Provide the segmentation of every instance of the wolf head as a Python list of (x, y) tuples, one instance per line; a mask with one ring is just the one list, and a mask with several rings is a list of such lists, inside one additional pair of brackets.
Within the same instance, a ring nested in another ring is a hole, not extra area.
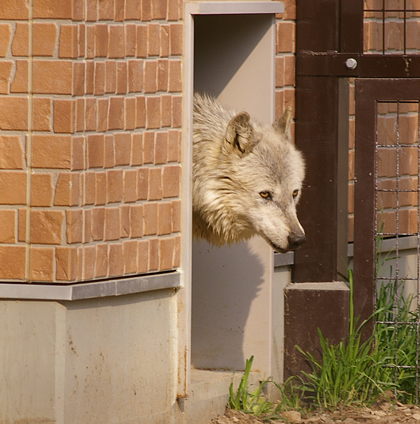
[[(194, 184), (193, 201), (195, 234), (215, 244), (231, 243), (246, 239), (255, 234), (259, 234), (276, 250), (283, 253), (287, 251), (296, 249), (305, 242), (305, 234), (296, 214), (296, 206), (301, 195), (302, 183), (304, 176), (304, 162), (301, 155), (290, 141), (290, 127), (292, 112), (289, 106), (283, 116), (270, 127), (251, 122), (249, 113), (243, 112), (225, 120), (223, 137), (217, 153), (215, 147), (207, 144), (205, 151), (196, 144), (200, 141), (200, 135), (194, 134)], [(211, 131), (214, 137), (221, 122), (215, 122)], [(207, 163), (206, 171), (202, 167), (202, 161)], [(209, 141), (209, 137), (203, 137), (201, 141)], [(202, 133), (204, 129), (199, 125), (198, 131)], [(205, 120), (212, 121), (208, 115)]]

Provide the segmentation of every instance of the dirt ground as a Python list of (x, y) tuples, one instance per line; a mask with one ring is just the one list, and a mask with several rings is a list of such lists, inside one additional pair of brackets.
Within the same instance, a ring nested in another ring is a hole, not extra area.
[[(328, 412), (321, 412), (316, 414), (312, 414), (302, 417), (299, 412), (294, 411), (290, 411), (284, 415), (284, 420), (280, 420), (272, 421), (272, 423), (309, 424), (374, 424), (395, 424), (416, 423), (420, 424), (420, 408), (416, 406), (409, 406), (398, 403), (393, 405), (387, 402), (383, 402), (371, 408), (346, 408), (340, 411)], [(225, 416), (214, 419), (208, 424), (257, 424), (268, 423), (252, 416), (237, 411), (227, 410)]]

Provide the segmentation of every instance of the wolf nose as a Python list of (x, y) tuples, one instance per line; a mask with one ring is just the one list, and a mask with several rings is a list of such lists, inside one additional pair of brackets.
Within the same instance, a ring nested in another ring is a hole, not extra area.
[(289, 250), (295, 250), (299, 248), (302, 244), (306, 242), (306, 237), (304, 233), (297, 234), (293, 232), (294, 233), (289, 234), (288, 239), (288, 246)]

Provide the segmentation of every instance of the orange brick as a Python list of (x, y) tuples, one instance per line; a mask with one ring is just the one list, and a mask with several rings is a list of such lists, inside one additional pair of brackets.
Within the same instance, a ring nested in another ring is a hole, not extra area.
[(69, 169), (71, 166), (71, 136), (67, 135), (34, 135), (33, 138), (32, 167), (37, 168)]
[(114, 20), (114, 0), (102, 0), (97, 3), (99, 4), (98, 11), (98, 16), (99, 20)]
[(97, 127), (97, 99), (95, 98), (87, 98), (86, 100), (85, 121), (85, 127), (86, 131), (96, 131)]
[(133, 24), (126, 24), (125, 29), (125, 47), (126, 57), (132, 57), (136, 55), (136, 26), (133, 22)]
[(175, 130), (169, 130), (168, 133), (168, 162), (179, 162), (180, 160), (181, 133), (179, 131)]
[(124, 21), (124, 17), (125, 13), (124, 9), (125, 5), (125, 0), (113, 0), (115, 1), (114, 14), (115, 12), (114, 19), (116, 22), (120, 22)]
[(27, 174), (23, 171), (0, 171), (0, 204), (13, 205), (26, 205), (26, 200)]
[(84, 94), (85, 92), (85, 86), (84, 88), (85, 80), (85, 64), (81, 62), (76, 62), (74, 63), (73, 64), (73, 88), (72, 88), (74, 97), (75, 96), (80, 96)]
[(177, 24), (174, 23), (170, 24), (170, 53), (172, 56), (177, 55), (182, 55), (183, 51), (183, 24), (181, 23)]
[(132, 241), (123, 241), (123, 251), (124, 271), (124, 275), (132, 274), (137, 272), (137, 268), (138, 242), (134, 240)]
[(159, 255), (159, 240), (157, 239), (150, 239), (149, 242), (149, 258), (148, 271), (152, 271), (160, 269), (159, 268), (159, 264), (160, 260)]
[(137, 189), (138, 175), (138, 171), (134, 169), (124, 170), (123, 180), (124, 188), (124, 203), (128, 203), (137, 201)]
[(0, 246), (0, 279), (21, 280), (25, 278), (26, 246)]
[(294, 55), (289, 55), (291, 56), (285, 56), (285, 71), (284, 82), (286, 86), (295, 86), (295, 60), (296, 60)]
[(130, 236), (130, 206), (128, 205), (121, 205), (120, 208), (120, 221), (121, 225), (120, 230), (120, 237), (122, 238), (126, 238)]
[(130, 221), (131, 227), (130, 237), (133, 238), (141, 238), (143, 235), (143, 206), (141, 205), (132, 205), (134, 206), (130, 206)]
[(169, 29), (169, 25), (160, 25), (160, 56), (163, 57), (168, 57), (170, 53)]
[(148, 44), (148, 56), (159, 56), (160, 52), (160, 25), (156, 23), (149, 23), (148, 25), (147, 23), (148, 32), (147, 36)]
[(23, 169), (25, 164), (24, 159), (24, 155), (23, 148), (20, 136), (6, 135), (0, 135), (0, 169)]
[(9, 96), (5, 97), (0, 97), (0, 129), (5, 130), (15, 130), (13, 131), (28, 130), (28, 97), (18, 97)]
[(157, 97), (147, 97), (146, 100), (146, 128), (149, 129), (159, 128), (160, 126), (160, 97), (156, 96)]
[(85, 56), (85, 49), (86, 45), (85, 43), (86, 27), (85, 23), (80, 23), (78, 26), (78, 55), (81, 59), (82, 58)]
[(149, 176), (149, 169), (147, 168), (141, 168), (140, 170), (139, 168), (138, 189), (138, 200), (146, 200), (148, 197)]
[[(87, 61), (86, 63), (85, 84), (85, 93), (88, 94), (93, 94), (94, 92), (94, 75), (95, 75), (94, 71), (94, 67), (95, 63), (92, 61)], [(94, 100), (92, 99), (87, 99), (90, 100)]]
[(11, 24), (1, 23), (0, 26), (0, 57), (5, 57), (7, 54), (9, 48), (11, 37)]
[(151, 200), (158, 200), (162, 199), (162, 170), (159, 168), (151, 168), (149, 171), (149, 182), (148, 199)]
[(76, 123), (75, 121), (76, 128), (76, 132), (83, 131), (85, 130), (85, 99), (83, 98), (77, 98), (76, 101)]
[(124, 99), (125, 103), (125, 129), (128, 130), (134, 130), (136, 127), (136, 99), (133, 97), (127, 97)]
[(84, 0), (73, 0), (73, 13), (72, 17), (74, 21), (80, 21), (84, 19), (85, 19), (85, 4)]
[(108, 56), (110, 58), (125, 58), (125, 42), (124, 25), (109, 25), (109, 33)]
[(281, 22), (277, 24), (277, 53), (294, 53), (295, 23), (291, 22)]
[(284, 79), (285, 81), (285, 61), (284, 57), (276, 57), (276, 77), (275, 84), (276, 88), (280, 88), (284, 86), (285, 84)]
[(77, 279), (78, 281), (82, 281), (83, 279), (83, 267), (84, 263), (83, 250), (83, 246), (81, 246), (77, 248)]
[(75, 126), (75, 101), (71, 100), (66, 100), (58, 99), (53, 101), (53, 128), (55, 133), (73, 133)]
[(72, 94), (72, 61), (58, 60), (45, 61), (39, 60), (33, 60), (33, 89), (34, 93), (53, 94)]
[(160, 91), (166, 91), (168, 90), (169, 70), (169, 65), (168, 60), (164, 59), (165, 60), (159, 60), (158, 63), (158, 71), (157, 90)]
[(145, 93), (155, 93), (157, 90), (157, 62), (155, 61), (145, 61), (144, 82), (144, 89)]
[(145, 25), (137, 25), (136, 28), (136, 56), (144, 58), (147, 57), (147, 26)]
[(141, 0), (141, 20), (144, 21), (150, 21), (152, 18), (152, 6), (151, 4), (152, 0)]
[(146, 101), (144, 96), (136, 96), (136, 128), (144, 128), (146, 124)]
[(182, 97), (180, 96), (173, 96), (172, 101), (172, 127), (175, 128), (181, 128), (182, 124)]
[(175, 237), (174, 242), (174, 250), (173, 267), (176, 268), (180, 266), (181, 264), (181, 237), (177, 236), (179, 237)]
[(78, 25), (68, 25), (62, 24), (60, 27), (60, 32), (59, 47), (58, 56), (61, 58), (78, 58)]
[(97, 4), (97, 0), (86, 0), (86, 20), (89, 21), (96, 21), (97, 19), (97, 8), (98, 10)]
[(133, 166), (138, 166), (143, 164), (143, 137), (141, 133), (135, 133), (133, 134), (132, 135), (132, 144), (131, 165)]
[(27, 211), (26, 207), (18, 210), (18, 241), (21, 242), (26, 242), (26, 225)]
[(105, 77), (106, 75), (105, 84), (105, 89), (106, 93), (115, 93), (116, 91), (116, 62), (114, 61), (106, 61), (105, 64), (106, 68), (106, 72)]
[(126, 94), (127, 92), (127, 66), (126, 62), (122, 62), (121, 61), (117, 62), (117, 94)]
[(157, 132), (155, 135), (154, 163), (157, 164), (164, 164), (167, 162), (168, 140), (168, 134), (165, 132)]
[(138, 251), (137, 266), (137, 270), (138, 274), (147, 273), (148, 269), (149, 249), (149, 244), (148, 240), (138, 241)]
[(106, 135), (105, 138), (105, 162), (104, 166), (107, 168), (111, 168), (115, 166), (115, 155), (114, 136), (112, 135)]
[(67, 243), (71, 244), (74, 243), (81, 243), (83, 240), (83, 209), (71, 209), (66, 211), (66, 235)]
[(107, 244), (98, 244), (100, 245), (96, 245), (96, 258), (95, 276), (96, 278), (105, 277), (107, 276), (108, 268), (108, 248)]
[(95, 274), (95, 267), (96, 251), (96, 247), (94, 246), (83, 246), (83, 279), (86, 281), (91, 280), (94, 278)]
[(104, 238), (105, 216), (105, 208), (103, 207), (98, 207), (100, 208), (96, 208), (92, 209), (92, 238), (94, 241), (103, 240)]
[(178, 61), (169, 61), (169, 79), (168, 88), (169, 92), (178, 92), (182, 91), (182, 66), (181, 61), (176, 60)]
[(124, 97), (111, 97), (110, 100), (108, 116), (108, 125), (109, 129), (113, 130), (118, 129), (124, 129)]
[(71, 169), (74, 170), (83, 170), (84, 168), (84, 138), (82, 137), (72, 137), (72, 148)]
[(2, 60), (4, 61), (0, 61), (0, 94), (8, 94), (9, 92), (9, 86), (11, 74), (13, 66), (13, 62), (12, 61), (8, 61)]
[(96, 177), (94, 172), (87, 172), (85, 173), (84, 182), (84, 204), (87, 205), (91, 205), (95, 203), (95, 181)]
[(106, 173), (104, 172), (99, 172), (95, 174), (95, 205), (105, 205), (106, 203), (107, 189), (106, 183), (107, 185)]
[(167, 202), (163, 203), (159, 203), (158, 208), (158, 225), (157, 234), (160, 235), (171, 234), (172, 230), (172, 210), (171, 203), (165, 203)]
[(95, 68), (94, 75), (94, 94), (97, 95), (103, 95), (105, 92), (105, 64), (102, 62), (96, 62), (95, 65), (94, 70)]
[(125, 19), (128, 20), (140, 20), (141, 18), (141, 2), (137, 0), (126, 0), (125, 5)]
[(56, 280), (61, 281), (71, 281), (77, 279), (77, 249), (72, 247), (56, 247), (55, 253), (56, 265)]
[(62, 238), (62, 233), (64, 217), (64, 211), (42, 210), (31, 210), (30, 221), (30, 239), (32, 244), (61, 244)]
[(177, 200), (179, 201), (175, 201), (171, 202), (172, 208), (172, 232), (180, 232), (181, 230), (181, 212), (182, 214), (181, 207), (181, 201)]
[(55, 189), (54, 204), (56, 206), (74, 206), (79, 205), (80, 201), (80, 175), (76, 173), (63, 172), (59, 174)]
[(55, 23), (51, 23), (35, 22), (33, 25), (33, 40), (32, 47), (34, 56), (53, 56), (54, 54), (57, 42), (57, 26)]
[(106, 172), (107, 178), (107, 204), (112, 203), (121, 202), (123, 197), (123, 170), (119, 169), (117, 170), (110, 170)]
[(159, 270), (162, 271), (172, 269), (173, 265), (174, 249), (175, 241), (174, 243), (174, 238), (170, 238), (164, 239), (159, 240), (159, 256), (160, 260), (159, 265)]
[(50, 282), (54, 280), (54, 248), (43, 248), (31, 247), (30, 252), (30, 277), (31, 281), (48, 281)]
[(158, 218), (157, 211), (158, 213), (157, 203), (150, 203), (150, 202), (143, 205), (143, 235), (157, 235)]
[(162, 178), (163, 182), (163, 188), (162, 192), (164, 198), (177, 197), (179, 196), (180, 179), (180, 175), (181, 169), (179, 165), (174, 165), (172, 166), (165, 166), (163, 169), (163, 174)]
[(152, 11), (153, 19), (166, 19), (167, 9), (167, 0), (153, 0), (152, 3)]
[(86, 27), (86, 32), (85, 30), (86, 36), (85, 47), (86, 55), (86, 59), (93, 59), (95, 56), (95, 27), (90, 25)]
[(118, 240), (120, 237), (120, 221), (119, 208), (107, 208), (105, 212), (105, 240), (109, 241), (110, 240)]
[(143, 60), (128, 60), (128, 92), (141, 92), (143, 88)]
[(33, 8), (33, 12), (34, 18), (42, 18), (65, 19), (72, 19), (72, 3), (67, 0), (34, 0)]
[(109, 247), (109, 261), (108, 265), (109, 271), (109, 277), (123, 276), (123, 266), (124, 262), (123, 259), (122, 244), (111, 244)]
[(117, 133), (114, 135), (115, 143), (115, 155), (116, 165), (129, 165), (131, 156), (131, 133)]
[(168, 21), (175, 21), (179, 20), (181, 16), (180, 9), (180, 4), (179, 0), (168, 0), (168, 10), (167, 17)]
[(95, 56), (98, 57), (106, 57), (108, 53), (108, 25), (106, 24), (95, 24), (94, 28), (95, 40)]
[(28, 60), (16, 60), (16, 71), (13, 79), (10, 86), (10, 93), (28, 93)]
[(29, 56), (29, 27), (28, 23), (24, 22), (17, 22), (15, 32), (12, 43), (12, 52), (13, 56)]
[(172, 124), (172, 97), (169, 95), (162, 95), (161, 98), (161, 126), (164, 127), (170, 127)]
[(31, 176), (31, 206), (39, 206), (48, 207), (52, 205), (53, 195), (53, 178), (51, 173), (36, 173)]
[(84, 229), (83, 242), (85, 243), (89, 243), (91, 242), (92, 230), (92, 214), (90, 209), (88, 210), (85, 209), (84, 211), (83, 209)]
[(0, 211), (0, 243), (16, 243), (16, 210), (6, 209)]
[(97, 126), (98, 126), (97, 130), (103, 132), (107, 131), (108, 127), (108, 105), (109, 103), (107, 98), (99, 98), (97, 104)]
[(89, 135), (87, 138), (87, 148), (88, 168), (100, 168), (104, 167), (105, 151), (105, 140), (104, 135), (99, 134), (97, 135)]

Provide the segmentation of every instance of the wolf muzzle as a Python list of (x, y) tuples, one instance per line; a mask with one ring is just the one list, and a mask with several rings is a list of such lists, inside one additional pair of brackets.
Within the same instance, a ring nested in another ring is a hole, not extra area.
[(302, 244), (306, 242), (306, 237), (304, 233), (302, 232), (291, 232), (288, 236), (288, 249), (291, 250), (295, 250), (299, 248)]

